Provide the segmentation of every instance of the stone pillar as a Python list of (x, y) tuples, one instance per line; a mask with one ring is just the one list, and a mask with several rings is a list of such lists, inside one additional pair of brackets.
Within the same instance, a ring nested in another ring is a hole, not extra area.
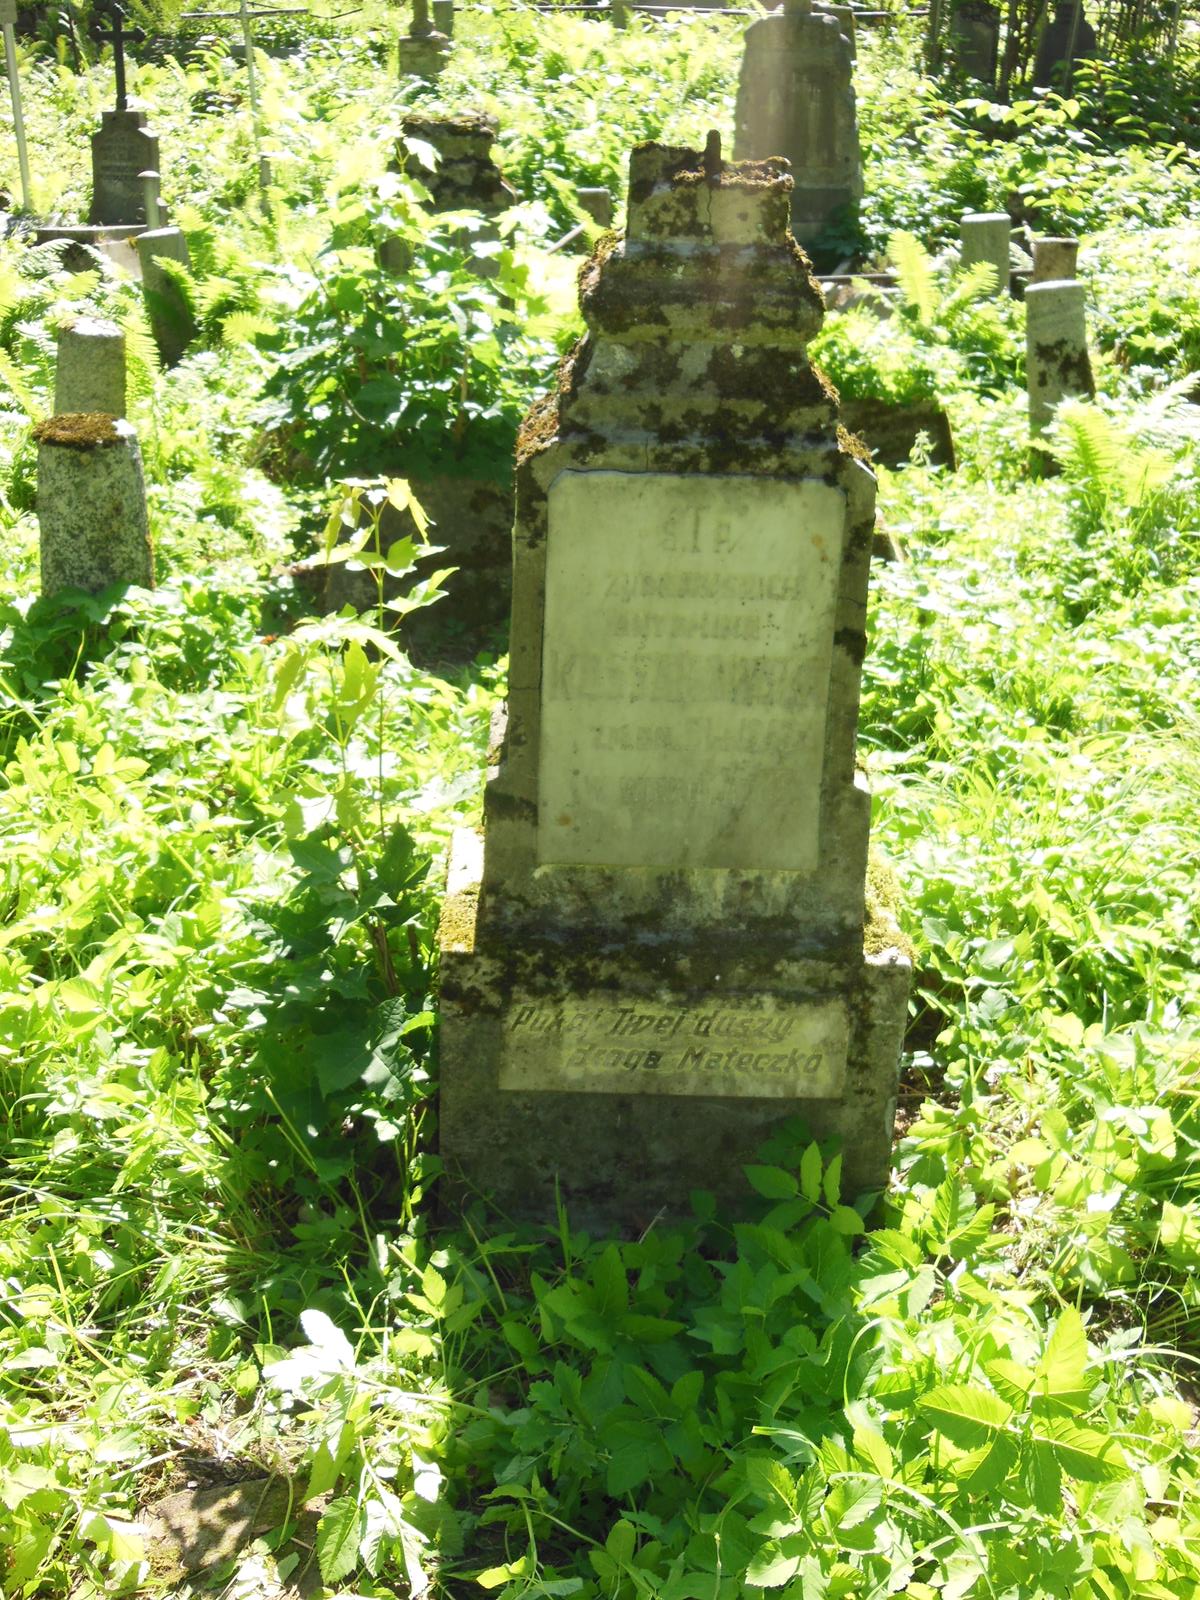
[(1027, 373), (1030, 430), (1035, 436), (1043, 432), (1052, 418), (1055, 407), (1067, 396), (1093, 398), (1095, 391), (1087, 345), (1084, 286), (1076, 281), (1052, 281), (1028, 285), (1025, 296)]
[(961, 251), (961, 266), (964, 271), (980, 262), (987, 262), (994, 270), (994, 287), (990, 290), (993, 296), (1008, 294), (1010, 285), (1010, 247), (1012, 224), (1008, 213), (971, 213), (963, 216), (960, 223)]
[(1040, 238), (1033, 241), (1033, 268), (1030, 283), (1071, 280), (1076, 277), (1079, 246), (1079, 239), (1062, 237), (1058, 238)]
[(142, 281), (149, 322), (162, 362), (169, 366), (177, 364), (198, 332), (189, 300), (182, 287), (162, 263), (170, 261), (190, 269), (190, 260), (185, 237), (180, 229), (172, 227), (147, 231), (137, 237), (136, 246), (142, 272)]
[(450, 1193), (466, 1184), (517, 1213), (552, 1220), (559, 1191), (576, 1225), (639, 1228), (684, 1211), (696, 1185), (733, 1204), (746, 1193), (743, 1166), (789, 1116), (842, 1141), (848, 1194), (886, 1183), (910, 968), (890, 913), (866, 900), (870, 790), (854, 756), (874, 520), (874, 478), (838, 425), (837, 399), (806, 354), (824, 314), (820, 292), (788, 233), (792, 183), (782, 162), (724, 165), (714, 134), (705, 153), (644, 143), (631, 155), (627, 236), (600, 248), (579, 274), (586, 333), (518, 440), (510, 678), (504, 733), (486, 789), (484, 833), (458, 836), (441, 930), (440, 1139)]
[(442, 34), (446, 39), (452, 39), (454, 34), (455, 8), (454, 0), (432, 0), (432, 18), (435, 32)]
[(451, 47), (449, 38), (434, 28), (429, 16), (429, 0), (414, 0), (412, 22), (409, 33), (399, 39), (399, 70), (402, 77), (415, 77), (431, 80), (439, 76), (445, 65)]
[(126, 411), (126, 342), (124, 333), (115, 323), (97, 318), (80, 317), (60, 329), (57, 340), (54, 414), (97, 412), (123, 418)]
[(94, 594), (114, 584), (153, 586), (153, 557), (140, 452), (135, 432), (125, 420), (97, 412), (56, 416), (33, 430), (38, 445), (37, 512), (40, 530), (41, 584), (45, 596), (73, 588)]
[(785, 0), (784, 11), (756, 19), (747, 30), (735, 115), (735, 156), (740, 160), (789, 159), (794, 183), (791, 205), (791, 225), (794, 236), (806, 247), (819, 237), (837, 209), (857, 204), (863, 193), (853, 74), (853, 49), (836, 16), (812, 11), (808, 0)]

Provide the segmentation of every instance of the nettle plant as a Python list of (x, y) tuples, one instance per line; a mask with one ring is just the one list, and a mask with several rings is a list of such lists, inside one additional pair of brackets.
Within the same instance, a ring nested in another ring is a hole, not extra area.
[[(559, 353), (547, 302), (531, 289), (529, 272), (510, 242), (481, 232), (481, 218), (467, 211), (430, 216), (420, 206), (426, 192), (412, 179), (388, 172), (375, 183), (342, 191), (329, 240), (312, 264), (301, 300), (260, 345), (276, 357), (261, 418), (289, 453), (289, 475), (301, 480), (398, 474), (420, 477), (435, 473), (503, 479), (509, 473), (517, 426), (533, 395), (543, 387)], [(402, 270), (390, 271), (384, 259), (404, 262)], [(485, 261), (491, 276), (479, 276)]]

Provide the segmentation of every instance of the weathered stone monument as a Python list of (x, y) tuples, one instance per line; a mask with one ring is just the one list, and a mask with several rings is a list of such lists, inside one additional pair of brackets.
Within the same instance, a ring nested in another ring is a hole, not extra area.
[(1095, 57), (1097, 50), (1097, 37), (1083, 10), (1082, 0), (1054, 0), (1054, 15), (1045, 27), (1038, 44), (1034, 66), (1033, 83), (1034, 87), (1068, 89), (1076, 61)]
[(992, 283), (989, 291), (992, 296), (1006, 295), (1010, 289), (1012, 223), (1007, 213), (969, 213), (962, 217), (960, 223), (961, 252), (960, 263), (964, 272), (982, 261), (992, 267)]
[(115, 323), (98, 318), (78, 317), (61, 327), (57, 335), (54, 414), (100, 413), (123, 418), (126, 411), (126, 342), (124, 333)]
[(41, 584), (43, 595), (73, 588), (94, 593), (114, 584), (153, 585), (153, 560), (140, 451), (134, 429), (121, 418), (101, 413), (74, 413), (53, 417), (33, 430), (38, 447), (37, 510), (40, 532)]
[(579, 205), (592, 220), (602, 228), (611, 228), (614, 220), (614, 210), (612, 196), (607, 188), (592, 186), (579, 187), (576, 192)]
[(820, 293), (788, 232), (792, 183), (782, 162), (723, 165), (715, 134), (706, 153), (643, 144), (631, 156), (627, 236), (604, 241), (579, 278), (588, 334), (562, 367), (555, 391), (527, 417), (518, 449), (510, 683), (504, 732), (486, 789), (484, 837), (458, 836), (441, 931), (441, 1149), (452, 1190), (476, 1189), (515, 1213), (552, 1219), (559, 1190), (576, 1220), (644, 1228), (658, 1215), (684, 1212), (694, 1185), (733, 1199), (746, 1191), (742, 1166), (785, 1119), (799, 1114), (816, 1134), (841, 1136), (850, 1193), (886, 1183), (910, 968), (891, 918), (866, 897), (870, 795), (854, 750), (874, 515), (874, 479), (838, 426), (835, 398), (805, 353), (824, 316)]
[(1034, 283), (1069, 280), (1076, 278), (1080, 244), (1078, 239), (1066, 237), (1044, 237), (1033, 240), (1032, 253), (1033, 268), (1030, 281)]
[(794, 185), (791, 202), (791, 232), (805, 246), (818, 238), (836, 211), (856, 204), (863, 192), (851, 45), (835, 16), (813, 11), (809, 0), (785, 0), (784, 11), (757, 19), (747, 30), (736, 106), (735, 157), (740, 160), (766, 160), (783, 157), (790, 161)]
[(177, 227), (150, 228), (136, 237), (136, 247), (142, 273), (142, 284), (148, 320), (161, 359), (166, 366), (176, 365), (197, 335), (198, 330), (190, 300), (179, 280), (165, 262), (190, 270), (190, 258), (184, 233)]
[(399, 39), (399, 75), (431, 80), (439, 76), (444, 67), (451, 48), (450, 39), (443, 33), (437, 30), (430, 19), (429, 0), (413, 0), (413, 12), (409, 33)]
[(1067, 396), (1094, 398), (1095, 390), (1087, 344), (1084, 284), (1072, 280), (1031, 283), (1025, 292), (1027, 379), (1030, 431), (1037, 437), (1051, 421), (1055, 407)]
[(1001, 18), (999, 9), (988, 0), (964, 0), (951, 13), (949, 29), (951, 50), (955, 61), (960, 69), (988, 87), (995, 86)]

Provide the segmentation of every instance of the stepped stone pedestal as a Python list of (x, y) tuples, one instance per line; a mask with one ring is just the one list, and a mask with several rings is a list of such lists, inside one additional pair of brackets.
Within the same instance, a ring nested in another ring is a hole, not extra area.
[(910, 968), (894, 923), (866, 894), (870, 796), (854, 752), (874, 516), (874, 479), (839, 426), (835, 399), (805, 350), (823, 317), (821, 296), (788, 230), (793, 185), (783, 163), (724, 164), (713, 136), (706, 153), (644, 144), (631, 157), (627, 237), (604, 239), (579, 279), (588, 334), (563, 366), (554, 392), (530, 413), (519, 441), (509, 698), (487, 782), (484, 836), (458, 836), (441, 930), (440, 1137), (450, 1195), (482, 1194), (508, 1212), (552, 1221), (558, 1193), (577, 1224), (638, 1229), (687, 1209), (690, 1190), (707, 1187), (731, 1204), (747, 1191), (742, 1167), (789, 1116), (842, 1141), (849, 1193), (886, 1183)]

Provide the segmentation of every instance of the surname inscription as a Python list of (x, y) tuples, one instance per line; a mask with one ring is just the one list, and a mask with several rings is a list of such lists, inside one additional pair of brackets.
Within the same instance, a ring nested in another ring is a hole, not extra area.
[(825, 1098), (841, 1094), (844, 1084), (848, 1019), (844, 1000), (809, 1001), (806, 1005), (741, 1002), (722, 1000), (685, 1005), (599, 995), (592, 998), (516, 1000), (507, 1023), (499, 1085), (501, 1089), (778, 1098)]
[(817, 481), (565, 471), (550, 489), (542, 702), (538, 852), (542, 864), (812, 870), (817, 865), (820, 789), (845, 504), (843, 491)]

